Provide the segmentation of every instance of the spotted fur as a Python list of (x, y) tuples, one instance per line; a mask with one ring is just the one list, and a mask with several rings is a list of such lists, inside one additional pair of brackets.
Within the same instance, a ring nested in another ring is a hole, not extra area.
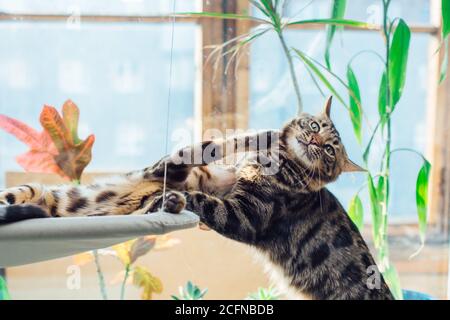
[[(264, 137), (271, 136), (271, 131), (251, 135), (239, 136), (224, 140), (207, 141), (181, 150), (176, 154), (164, 158), (151, 167), (98, 181), (90, 185), (78, 185), (45, 186), (38, 184), (29, 184), (11, 188), (0, 193), (0, 223), (10, 222), (32, 218), (55, 217), (88, 216), (143, 214), (156, 211), (163, 206), (165, 211), (177, 213), (185, 208), (185, 197), (178, 191), (195, 190), (217, 195), (227, 192), (235, 182), (235, 171), (232, 167), (214, 165), (213, 163), (229, 155), (248, 150), (255, 146), (263, 148), (257, 144)], [(165, 172), (168, 193), (163, 204), (163, 189)], [(205, 153), (211, 156), (205, 157)]]

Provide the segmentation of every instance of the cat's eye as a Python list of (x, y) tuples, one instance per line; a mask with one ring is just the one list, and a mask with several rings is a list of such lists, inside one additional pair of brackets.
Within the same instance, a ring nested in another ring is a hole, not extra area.
[(303, 118), (301, 120), (300, 118), (299, 124), (302, 129), (306, 128), (307, 124), (307, 120)]
[(335, 152), (334, 148), (330, 145), (325, 145), (325, 151), (329, 156), (333, 157), (335, 156)]
[(318, 131), (319, 133), (320, 128), (319, 124), (317, 122), (313, 121), (310, 123), (310, 127), (312, 131), (317, 133)]

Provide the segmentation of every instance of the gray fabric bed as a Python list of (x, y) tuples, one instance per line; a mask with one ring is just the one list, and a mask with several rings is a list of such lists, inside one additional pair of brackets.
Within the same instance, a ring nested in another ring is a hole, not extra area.
[(147, 215), (124, 216), (87, 217), (33, 219), (0, 226), (0, 267), (8, 267), (32, 263), (71, 255), (91, 250), (104, 248), (141, 236), (162, 234), (177, 230), (195, 227), (199, 221), (198, 217), (193, 213), (185, 211), (180, 214), (173, 214), (162, 212), (158, 212)]

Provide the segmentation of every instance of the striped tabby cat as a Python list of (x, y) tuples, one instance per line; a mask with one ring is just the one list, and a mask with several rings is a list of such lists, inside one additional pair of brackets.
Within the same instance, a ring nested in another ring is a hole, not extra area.
[[(357, 299), (392, 300), (393, 296), (378, 269), (363, 238), (338, 201), (324, 186), (337, 179), (342, 172), (363, 170), (349, 160), (340, 138), (330, 118), (331, 97), (325, 105), (325, 111), (318, 116), (304, 114), (288, 123), (280, 132), (278, 147), (264, 156), (259, 152), (249, 155), (236, 172), (237, 181), (224, 197), (218, 197), (197, 191), (184, 192), (187, 200), (186, 208), (198, 214), (203, 223), (224, 236), (252, 246), (262, 258), (273, 280), (290, 298), (335, 299)], [(260, 160), (270, 157), (277, 166), (276, 172), (271, 171), (267, 175), (267, 161)]]
[[(252, 246), (264, 260), (267, 268), (276, 283), (292, 298), (308, 296), (313, 299), (394, 299), (377, 267), (362, 237), (338, 201), (324, 186), (337, 179), (342, 172), (362, 170), (348, 159), (345, 149), (330, 118), (331, 97), (327, 102), (324, 113), (317, 116), (305, 114), (291, 121), (279, 132), (265, 132), (257, 135), (217, 142), (206, 142), (183, 150), (175, 157), (165, 158), (152, 167), (122, 176), (118, 180), (82, 187), (69, 186), (49, 188), (37, 185), (30, 185), (13, 188), (0, 193), (0, 201), (8, 205), (0, 208), (0, 221), (13, 221), (36, 217), (85, 215), (140, 214), (156, 211), (162, 204), (166, 211), (177, 213), (185, 207), (199, 216), (202, 223), (224, 236)], [(247, 152), (245, 159), (235, 166), (233, 171), (207, 165), (241, 149), (242, 144)], [(167, 165), (167, 183), (169, 191), (163, 204), (162, 190), (165, 165)], [(192, 156), (201, 155), (199, 162), (192, 161)], [(259, 143), (263, 138), (266, 144)]]

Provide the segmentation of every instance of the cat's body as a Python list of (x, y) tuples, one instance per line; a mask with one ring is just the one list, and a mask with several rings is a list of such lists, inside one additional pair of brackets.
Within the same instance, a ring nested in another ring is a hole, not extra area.
[[(235, 168), (231, 166), (215, 165), (214, 162), (226, 156), (238, 153), (237, 149), (247, 150), (265, 137), (270, 131), (251, 135), (234, 137), (227, 140), (207, 141), (187, 148), (184, 158), (178, 158), (178, 154), (163, 159), (153, 166), (121, 175), (106, 178), (89, 185), (70, 185), (46, 186), (39, 184), (29, 184), (11, 188), (0, 192), (0, 213), (0, 223), (4, 223), (33, 218), (87, 216), (122, 215), (138, 215), (156, 211), (162, 208), (164, 185), (166, 181), (167, 199), (163, 209), (168, 212), (177, 213), (184, 209), (185, 199), (179, 191), (195, 190), (218, 196), (223, 196), (229, 191), (236, 181)], [(204, 153), (214, 149), (218, 153), (212, 158), (203, 157)], [(189, 165), (186, 157), (191, 157)], [(165, 182), (164, 173), (168, 173)], [(183, 163), (177, 166), (175, 162)], [(166, 168), (163, 163), (169, 163)]]
[[(307, 296), (313, 299), (394, 299), (360, 234), (336, 198), (324, 187), (326, 183), (333, 181), (344, 171), (354, 171), (359, 168), (348, 159), (338, 134), (329, 118), (330, 100), (326, 113), (318, 117), (303, 115), (286, 125), (276, 139), (267, 138), (269, 151), (263, 154), (260, 149), (248, 155), (226, 178), (219, 170), (215, 178), (206, 168), (197, 166), (208, 164), (226, 155), (221, 144), (208, 142), (193, 148), (186, 148), (192, 153), (200, 151), (203, 156), (208, 148), (212, 156), (193, 165), (189, 161), (174, 162), (172, 158), (167, 158), (151, 168), (125, 176), (125, 183), (104, 185), (91, 197), (80, 201), (79, 193), (69, 190), (63, 195), (77, 195), (68, 202), (61, 201), (55, 212), (60, 212), (61, 208), (71, 215), (75, 207), (84, 208), (75, 210), (79, 214), (89, 213), (104, 214), (128, 214), (136, 210), (140, 213), (156, 211), (162, 202), (162, 180), (165, 170), (169, 191), (164, 208), (171, 212), (179, 212), (184, 206), (198, 215), (203, 223), (224, 236), (252, 246), (266, 262), (272, 275), (291, 297)], [(3, 208), (3, 213), (12, 221), (15, 216), (29, 212), (29, 205), (17, 204), (37, 198), (36, 191), (31, 186), (20, 189), (10, 189), (0, 194), (6, 204), (17, 203)], [(51, 201), (42, 196), (37, 203), (45, 217), (52, 213)], [(134, 199), (126, 210), (118, 209), (120, 198), (130, 199)], [(31, 195), (34, 191), (34, 198), (19, 198), (24, 194)], [(245, 148), (249, 145), (249, 138), (244, 138)], [(233, 139), (232, 144), (236, 150), (237, 140)], [(46, 195), (54, 195), (51, 189)], [(205, 183), (205, 179), (213, 183)], [(15, 199), (11, 201), (11, 193)]]

